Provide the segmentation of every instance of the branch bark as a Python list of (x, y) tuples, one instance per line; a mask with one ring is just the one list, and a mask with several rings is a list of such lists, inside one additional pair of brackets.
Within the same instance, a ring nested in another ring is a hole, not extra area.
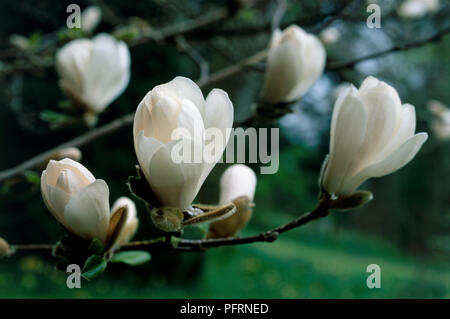
[[(226, 246), (232, 246), (260, 242), (272, 242), (278, 239), (279, 235), (290, 230), (300, 227), (310, 222), (327, 216), (330, 208), (330, 202), (327, 195), (322, 195), (316, 208), (310, 212), (304, 214), (288, 223), (267, 231), (252, 236), (240, 237), (234, 237), (211, 239), (194, 240), (184, 239), (179, 239), (172, 241), (172, 237), (168, 236), (149, 240), (131, 242), (127, 244), (120, 246), (118, 250), (122, 251), (137, 250), (144, 250), (151, 252), (163, 250), (196, 252), (203, 251), (212, 248)], [(53, 245), (46, 245), (12, 245), (13, 251), (34, 251), (39, 250), (48, 251), (53, 249)]]

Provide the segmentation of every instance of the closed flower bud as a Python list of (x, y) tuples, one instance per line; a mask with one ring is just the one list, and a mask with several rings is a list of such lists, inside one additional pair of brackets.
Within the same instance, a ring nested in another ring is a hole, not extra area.
[[(134, 118), (134, 145), (140, 167), (154, 194), (162, 206), (175, 207), (182, 211), (186, 210), (191, 204), (206, 178), (216, 163), (221, 157), (229, 138), (233, 121), (233, 106), (226, 92), (219, 89), (213, 89), (205, 100), (199, 87), (190, 79), (182, 77), (177, 77), (170, 82), (153, 88), (144, 98), (139, 105)], [(174, 148), (186, 143), (194, 149), (189, 159), (179, 161), (174, 159)], [(214, 158), (205, 160), (202, 153), (205, 148), (206, 143), (214, 143), (217, 147), (214, 151)], [(205, 140), (205, 131), (214, 127), (220, 136), (214, 135)], [(175, 131), (183, 130), (188, 136), (174, 136)]]
[(0, 258), (6, 257), (10, 254), (9, 245), (7, 242), (7, 241), (0, 237)]
[[(70, 42), (64, 46), (57, 52), (56, 59), (56, 68), (60, 77), (60, 84), (68, 97), (79, 107), (83, 108), (89, 114), (96, 114), (100, 113), (115, 99), (124, 91), (128, 83), (130, 75), (130, 57), (128, 47), (124, 42), (115, 40), (111, 35), (105, 34), (100, 34), (91, 40), (89, 39), (77, 39)], [(87, 117), (92, 119), (92, 115)]]
[(440, 140), (445, 141), (450, 139), (450, 109), (446, 107), (443, 103), (433, 100), (428, 102), (428, 107), (429, 111), (433, 114), (433, 117), (431, 125), (432, 130), (435, 137)]
[(133, 236), (134, 236), (136, 232), (138, 227), (139, 221), (137, 217), (137, 212), (135, 204), (132, 200), (127, 197), (121, 197), (115, 201), (111, 210), (112, 214), (119, 209), (123, 207), (127, 209), (128, 215), (127, 213), (127, 218), (125, 224), (122, 229), (119, 237), (118, 244), (124, 244), (130, 241)]
[(97, 27), (101, 20), (101, 16), (102, 14), (101, 9), (97, 6), (90, 6), (84, 10), (83, 11), (81, 15), (81, 28), (83, 32), (90, 33)]
[(307, 33), (296, 25), (292, 25), (283, 31), (275, 30), (272, 36), (267, 59), (264, 87), (261, 100), (266, 104), (273, 104), (287, 102), (292, 102), (300, 98), (314, 83), (321, 75), (325, 66), (326, 54), (325, 50), (322, 44), (316, 36)]
[(230, 237), (234, 236), (247, 225), (252, 215), (253, 199), (255, 191), (257, 179), (255, 173), (247, 166), (240, 164), (236, 164), (229, 167), (222, 175), (220, 185), (220, 204), (224, 204), (232, 201), (236, 207), (236, 213), (229, 217), (222, 220), (217, 221), (210, 224), (207, 236), (209, 238), (217, 238)]
[(424, 16), (429, 13), (436, 11), (439, 7), (439, 0), (405, 0), (398, 8), (397, 12), (401, 17), (406, 18), (419, 18)]
[(372, 77), (367, 77), (358, 90), (352, 86), (345, 90), (339, 97), (335, 104), (332, 117), (330, 135), (330, 153), (321, 183), (324, 190), (331, 195), (346, 197), (353, 194), (360, 184), (372, 177), (380, 177), (394, 172), (402, 167), (412, 160), (428, 137), (426, 133), (415, 134), (416, 121), (415, 110), (413, 106), (408, 104), (402, 104), (396, 90), (387, 84)]
[(335, 27), (329, 27), (327, 28), (321, 32), (319, 36), (322, 42), (326, 44), (331, 44), (339, 40), (340, 36), (340, 31)]
[(42, 174), (41, 179), (41, 191), (43, 199), (47, 207), (56, 219), (70, 232), (84, 239), (91, 239), (96, 238), (105, 242), (110, 217), (109, 200), (109, 189), (105, 181), (96, 178), (81, 164), (67, 158), (59, 161), (55, 161), (51, 160)]

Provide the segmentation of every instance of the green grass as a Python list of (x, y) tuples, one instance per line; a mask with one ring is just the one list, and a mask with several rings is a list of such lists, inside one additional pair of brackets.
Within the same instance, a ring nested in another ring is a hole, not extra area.
[[(82, 289), (68, 289), (65, 285), (66, 277), (64, 273), (54, 270), (52, 263), (36, 256), (17, 256), (5, 261), (0, 262), (0, 298), (7, 298), (450, 298), (449, 260), (411, 257), (400, 252), (382, 240), (347, 232), (318, 232), (316, 228), (309, 226), (283, 235), (274, 243), (259, 243), (234, 247), (224, 247), (211, 250), (203, 254), (185, 254), (180, 258), (168, 262), (164, 268), (175, 275), (168, 277), (148, 269), (138, 268), (135, 273), (131, 267), (115, 266), (93, 282), (82, 281)], [(378, 264), (381, 268), (381, 289), (369, 289), (366, 285), (366, 266), (373, 263)], [(254, 233), (257, 229), (248, 229), (246, 233)]]

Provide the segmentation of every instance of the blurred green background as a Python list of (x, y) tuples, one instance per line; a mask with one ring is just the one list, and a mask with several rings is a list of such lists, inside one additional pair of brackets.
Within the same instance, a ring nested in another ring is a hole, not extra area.
[[(322, 161), (328, 150), (329, 123), (335, 86), (347, 80), (358, 86), (366, 76), (373, 75), (395, 87), (404, 103), (412, 103), (417, 109), (417, 131), (428, 131), (431, 137), (414, 160), (398, 172), (380, 179), (370, 180), (363, 188), (373, 190), (375, 198), (369, 205), (351, 212), (334, 212), (328, 217), (282, 235), (276, 242), (216, 248), (203, 253), (156, 253), (149, 264), (133, 268), (116, 264), (108, 266), (107, 272), (93, 282), (82, 281), (82, 289), (67, 289), (66, 274), (55, 269), (56, 260), (48, 254), (19, 253), (9, 258), (0, 260), (0, 298), (450, 298), (450, 163), (450, 141), (436, 138), (432, 130), (433, 117), (427, 108), (428, 101), (434, 99), (450, 106), (450, 35), (437, 42), (406, 51), (402, 50), (360, 63), (351, 68), (327, 71), (290, 114), (275, 122), (256, 122), (257, 127), (280, 126), (280, 168), (276, 175), (258, 175), (254, 215), (243, 235), (255, 234), (289, 221), (314, 207), (318, 193), (317, 180)], [(30, 45), (38, 47), (56, 38), (57, 47), (67, 41), (65, 33), (66, 6), (75, 1), (22, 1), (2, 0), (0, 6), (0, 171), (13, 166), (38, 153), (85, 132), (87, 128), (80, 122), (65, 122), (64, 111), (58, 106), (65, 98), (58, 85), (58, 78), (53, 67), (1, 75), (2, 70), (16, 61), (10, 54), (12, 34), (23, 35)], [(365, 22), (368, 15), (364, 1), (288, 1), (281, 27), (295, 23), (311, 32), (316, 32), (328, 25), (339, 31), (338, 41), (326, 45), (328, 62), (340, 62), (429, 37), (450, 25), (450, 2), (440, 1), (438, 10), (419, 18), (407, 19), (398, 15), (397, 9), (403, 1), (381, 1), (381, 29), (369, 29)], [(233, 64), (265, 48), (270, 38), (270, 23), (277, 6), (277, 1), (242, 1), (256, 5), (238, 11), (234, 16), (186, 35), (186, 40), (208, 63), (212, 72)], [(0, 235), (12, 244), (54, 243), (65, 233), (42, 203), (39, 187), (39, 171), (37, 170), (0, 184)], [(125, 92), (100, 116), (99, 125), (105, 124), (121, 115), (133, 112), (142, 98), (153, 86), (167, 82), (177, 75), (198, 79), (198, 67), (171, 39), (164, 42), (149, 42), (131, 49), (131, 80)], [(156, 29), (194, 18), (218, 8), (230, 6), (231, 1), (190, 1), (158, 0), (134, 2), (115, 1), (77, 1), (82, 9), (94, 3), (102, 6), (103, 18), (96, 32), (111, 32), (125, 25), (143, 25)], [(136, 160), (133, 148), (131, 126), (82, 147), (83, 157), (81, 161), (97, 178), (105, 179), (110, 189), (110, 201), (129, 193), (124, 181), (133, 174)], [(226, 90), (234, 104), (236, 122), (248, 117), (261, 89), (263, 76), (261, 64), (202, 89), (205, 96), (213, 86)], [(218, 199), (218, 181), (227, 164), (218, 164), (208, 178), (197, 199), (199, 203), (215, 203)], [(137, 201), (141, 226), (135, 239), (148, 239), (160, 234), (154, 229), (143, 204)], [(366, 285), (366, 266), (377, 263), (381, 268), (381, 289), (369, 289)], [(25, 65), (43, 56), (54, 56), (52, 47), (40, 55), (26, 54), (19, 61)], [(59, 113), (53, 118), (44, 117), (49, 111)], [(258, 164), (250, 164), (255, 171), (259, 172)]]

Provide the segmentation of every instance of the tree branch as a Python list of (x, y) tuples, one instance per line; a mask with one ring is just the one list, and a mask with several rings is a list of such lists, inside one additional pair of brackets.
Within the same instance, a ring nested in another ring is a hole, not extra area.
[[(149, 240), (132, 242), (122, 245), (117, 249), (121, 251), (138, 250), (145, 250), (151, 252), (164, 250), (198, 252), (199, 251), (204, 251), (210, 248), (225, 246), (232, 246), (260, 242), (272, 242), (276, 240), (280, 234), (302, 226), (310, 222), (327, 216), (330, 208), (330, 200), (328, 195), (322, 195), (316, 208), (310, 212), (304, 214), (288, 223), (267, 231), (252, 236), (240, 237), (232, 237), (212, 239), (193, 240), (185, 239), (180, 239), (172, 241), (170, 236), (163, 237)], [(47, 251), (53, 249), (53, 245), (12, 245), (13, 251), (31, 251), (42, 250)]]
[(349, 61), (340, 63), (332, 63), (326, 66), (326, 70), (337, 70), (345, 68), (350, 68), (361, 62), (379, 57), (393, 52), (404, 51), (423, 46), (431, 43), (440, 41), (447, 33), (450, 33), (450, 26), (441, 30), (434, 35), (428, 38), (423, 39), (418, 41), (412, 42), (402, 45), (395, 45), (391, 48), (374, 53), (365, 56), (359, 57)]

